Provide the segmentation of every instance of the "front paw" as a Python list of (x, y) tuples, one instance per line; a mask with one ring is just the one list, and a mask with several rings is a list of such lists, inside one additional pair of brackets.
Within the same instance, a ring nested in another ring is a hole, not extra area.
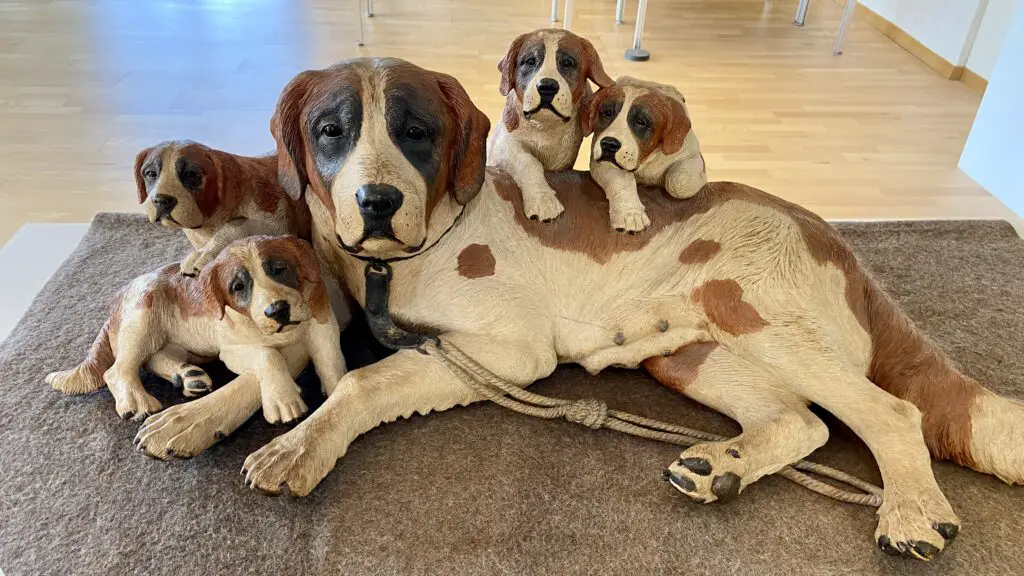
[(268, 394), (264, 394), (262, 405), (265, 420), (271, 424), (287, 424), (297, 420), (307, 413), (308, 409), (301, 397), (298, 386), (292, 385), (290, 389), (276, 390)]
[(163, 460), (173, 457), (182, 458), (190, 458), (201, 453), (226, 436), (225, 432), (214, 428), (211, 424), (211, 413), (199, 403), (186, 403), (170, 407), (165, 411), (147, 418), (135, 437), (134, 443), (137, 448), (149, 456)]
[(564, 210), (562, 203), (558, 200), (554, 191), (550, 189), (545, 192), (537, 194), (524, 195), (524, 212), (527, 217), (533, 220), (540, 220), (544, 222), (550, 222), (560, 216)]
[(890, 500), (889, 490), (887, 488), (883, 503), (878, 513), (879, 521), (875, 536), (878, 547), (886, 554), (922, 560), (930, 560), (954, 540), (959, 531), (959, 521), (941, 492), (929, 495), (927, 490), (923, 493), (899, 493), (895, 500)]
[(140, 420), (151, 414), (159, 412), (162, 408), (161, 403), (155, 398), (143, 390), (138, 389), (134, 387), (130, 387), (122, 394), (114, 394), (115, 402), (115, 409), (118, 415), (123, 419)]
[(322, 443), (330, 441), (322, 436), (312, 437), (306, 432), (305, 425), (300, 426), (278, 437), (246, 459), (242, 471), (245, 476), (245, 485), (268, 494), (280, 494), (284, 488), (294, 496), (305, 496), (313, 490), (334, 466), (337, 459), (330, 451), (330, 447)]
[(736, 498), (743, 486), (743, 478), (746, 472), (746, 463), (732, 442), (708, 442), (695, 445), (683, 452), (678, 460), (669, 466), (665, 478), (670, 484), (692, 500), (702, 503), (717, 501), (726, 503)]
[(613, 210), (610, 215), (611, 227), (616, 231), (630, 234), (634, 234), (643, 230), (650, 225), (650, 220), (642, 206), (637, 208), (621, 210)]
[(184, 397), (195, 397), (206, 393), (212, 391), (213, 383), (211, 378), (203, 368), (190, 364), (185, 364), (172, 376), (172, 383), (177, 387), (181, 387)]
[(183, 275), (193, 277), (197, 276), (201, 271), (215, 256), (211, 251), (200, 249), (194, 251), (181, 262), (180, 267), (180, 271)]

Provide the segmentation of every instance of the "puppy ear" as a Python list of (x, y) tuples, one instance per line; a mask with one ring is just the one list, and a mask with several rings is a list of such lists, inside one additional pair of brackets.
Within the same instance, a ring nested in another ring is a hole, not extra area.
[(663, 153), (667, 155), (671, 155), (679, 151), (683, 144), (686, 137), (692, 128), (690, 119), (682, 103), (674, 98), (663, 96), (664, 100), (668, 102), (667, 115), (667, 121), (661, 144)]
[(597, 92), (584, 99), (580, 107), (581, 126), (584, 136), (588, 136), (593, 133), (596, 122), (596, 116), (600, 108), (601, 103), (606, 99), (607, 90), (598, 90)]
[(146, 201), (147, 195), (145, 180), (141, 172), (142, 166), (146, 159), (153, 151), (155, 147), (149, 147), (142, 150), (136, 155), (134, 165), (134, 175), (137, 188), (138, 198), (140, 204)]
[(296, 200), (301, 199), (309, 182), (305, 167), (306, 150), (302, 136), (301, 117), (307, 94), (318, 76), (313, 70), (299, 73), (282, 91), (270, 123), (270, 129), (277, 143), (278, 173), (279, 182), (290, 197)]
[(505, 55), (499, 62), (497, 67), (501, 74), (501, 80), (499, 90), (502, 96), (507, 96), (510, 91), (514, 88), (517, 69), (518, 55), (525, 41), (531, 33), (525, 33), (514, 39), (507, 50)]
[(321, 281), (321, 269), (319, 260), (312, 246), (308, 242), (292, 236), (288, 241), (296, 245), (295, 257), (299, 275), (308, 283), (316, 284)]
[(201, 299), (205, 309), (219, 319), (223, 319), (228, 303), (228, 297), (224, 280), (222, 276), (223, 267), (219, 258), (202, 269), (198, 277), (192, 280), (202, 292)]
[(464, 205), (473, 199), (479, 191), (484, 181), (485, 169), (486, 140), (490, 127), (490, 120), (473, 103), (465, 90), (454, 77), (441, 73), (435, 73), (438, 85), (444, 97), (448, 112), (447, 119), (451, 122), (450, 131), (455, 135), (451, 146), (450, 166), (454, 166), (450, 185), (459, 204)]
[(228, 197), (236, 192), (237, 187), (244, 185), (237, 181), (232, 184), (227, 184), (224, 164), (220, 153), (205, 147), (200, 148), (204, 159), (203, 163), (204, 169), (202, 189), (197, 200), (198, 207), (204, 218), (209, 218), (222, 206), (234, 206), (234, 198)]
[(585, 63), (586, 77), (590, 79), (595, 84), (601, 88), (607, 87), (613, 85), (614, 81), (605, 71), (601, 60), (595, 48), (586, 38), (580, 37), (582, 48), (582, 56)]

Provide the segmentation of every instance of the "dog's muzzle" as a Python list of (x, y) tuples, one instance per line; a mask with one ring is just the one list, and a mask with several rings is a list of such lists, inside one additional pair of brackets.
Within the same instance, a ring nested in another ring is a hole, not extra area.
[(621, 169), (625, 170), (627, 169), (619, 164), (616, 158), (616, 154), (622, 147), (621, 141), (613, 137), (604, 137), (599, 141), (599, 145), (601, 153), (597, 161), (602, 161), (609, 162)]
[(155, 217), (156, 221), (159, 221), (170, 216), (177, 203), (177, 199), (171, 196), (163, 195), (157, 195), (153, 197), (152, 201), (155, 208)]

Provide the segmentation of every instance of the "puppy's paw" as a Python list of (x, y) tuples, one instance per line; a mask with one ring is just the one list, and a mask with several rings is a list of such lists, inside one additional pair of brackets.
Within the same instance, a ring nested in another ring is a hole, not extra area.
[(928, 561), (933, 558), (952, 542), (959, 532), (959, 520), (942, 494), (936, 489), (926, 489), (916, 493), (891, 493), (887, 488), (883, 503), (878, 512), (879, 521), (875, 536), (878, 547), (886, 554)]
[(213, 387), (212, 380), (205, 370), (197, 366), (190, 364), (183, 364), (173, 376), (172, 381), (175, 386), (182, 388), (183, 395), (186, 397), (193, 397), (201, 395), (211, 391)]
[(666, 472), (665, 479), (674, 487), (692, 500), (702, 503), (717, 501), (726, 503), (734, 499), (739, 493), (743, 485), (743, 478), (746, 473), (745, 461), (729, 440), (724, 442), (708, 442), (695, 445), (683, 452), (678, 460), (670, 465)]
[(283, 387), (274, 390), (270, 393), (263, 392), (262, 407), (265, 420), (271, 424), (285, 424), (293, 422), (305, 415), (308, 409), (301, 397), (299, 388), (292, 383), (289, 388)]
[(548, 222), (552, 221), (562, 214), (564, 207), (557, 197), (553, 190), (549, 189), (540, 193), (524, 194), (524, 212), (527, 217), (533, 220), (540, 220), (544, 222)]
[(278, 437), (246, 459), (242, 471), (246, 486), (267, 494), (276, 495), (286, 490), (293, 496), (304, 496), (310, 493), (336, 464), (337, 456), (331, 450), (328, 438), (321, 436), (314, 436), (307, 433), (305, 424), (300, 426)]
[(115, 410), (122, 419), (141, 420), (151, 414), (159, 412), (162, 408), (161, 403), (155, 398), (143, 390), (132, 387), (127, 387), (124, 393), (114, 394), (115, 402)]
[(198, 275), (201, 271), (215, 256), (209, 251), (200, 249), (194, 251), (181, 262), (179, 269), (183, 275), (193, 277)]
[(226, 436), (226, 432), (216, 429), (216, 423), (219, 419), (201, 402), (191, 402), (173, 406), (164, 411), (147, 418), (135, 437), (134, 445), (148, 456), (164, 460), (171, 458), (190, 458), (199, 454)]
[(642, 207), (622, 210), (613, 210), (610, 215), (611, 226), (615, 231), (631, 234), (639, 232), (643, 230), (650, 225), (650, 220), (646, 213), (645, 209)]

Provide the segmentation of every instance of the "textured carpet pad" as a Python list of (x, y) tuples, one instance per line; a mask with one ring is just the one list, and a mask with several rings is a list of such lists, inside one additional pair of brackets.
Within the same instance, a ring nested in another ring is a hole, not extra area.
[[(759, 481), (729, 505), (691, 503), (659, 479), (662, 470), (679, 453), (676, 447), (558, 422), (535, 420), (486, 403), (384, 425), (356, 441), (326, 480), (307, 499), (269, 498), (244, 488), (239, 471), (246, 456), (282, 432), (256, 417), (230, 438), (196, 459), (164, 463), (143, 457), (131, 445), (139, 424), (118, 420), (108, 391), (70, 399), (45, 385), (44, 374), (80, 362), (104, 318), (112, 295), (132, 277), (183, 257), (188, 248), (184, 237), (128, 215), (99, 215), (80, 246), (51, 279), (0, 352), (0, 567), (8, 576), (44, 574), (634, 574), (1020, 574), (1024, 541), (1024, 490), (947, 463), (934, 463), (937, 480), (963, 521), (961, 537), (930, 565), (883, 556), (873, 545), (874, 510), (832, 501), (776, 477)], [(997, 222), (899, 222), (842, 224), (837, 227), (872, 273), (916, 321), (965, 371), (996, 391), (1024, 399), (1024, 244), (1008, 224)], [(731, 436), (739, 431), (734, 423), (658, 386), (641, 372), (611, 370), (595, 378), (571, 366), (535, 386), (538, 392), (565, 397), (598, 397), (618, 408)], [(811, 457), (879, 484), (878, 472), (866, 448), (832, 418), (832, 440)], [(184, 401), (168, 384), (154, 380), (146, 384), (165, 404)], [(17, 282), (18, 270), (7, 270), (6, 282)]]

